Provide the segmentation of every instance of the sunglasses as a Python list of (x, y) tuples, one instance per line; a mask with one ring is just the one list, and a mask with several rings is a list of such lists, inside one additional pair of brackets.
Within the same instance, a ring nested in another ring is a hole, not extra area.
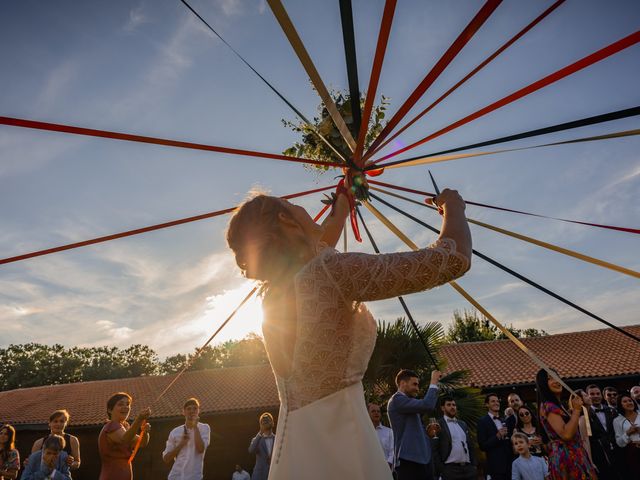
[(531, 416), (530, 415), (530, 413), (526, 411), (519, 413), (519, 417)]

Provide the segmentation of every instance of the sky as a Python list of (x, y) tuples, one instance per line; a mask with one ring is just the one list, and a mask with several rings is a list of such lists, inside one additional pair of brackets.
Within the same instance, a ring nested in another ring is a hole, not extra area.
[[(0, 1), (0, 115), (275, 153), (299, 140), (281, 121), (296, 116), (177, 0), (43, 1)], [(252, 287), (240, 274), (223, 239), (228, 217), (222, 217), (0, 266), (0, 346), (31, 342), (84, 346), (146, 344), (163, 356), (193, 351), (216, 329)], [(0, 258), (11, 256), (234, 206), (255, 186), (280, 195), (333, 184), (334, 173), (320, 175), (298, 164), (0, 126)], [(429, 167), (441, 187), (455, 188), (468, 200), (576, 220), (639, 228), (640, 144), (637, 136), (444, 162)], [(385, 154), (410, 143), (639, 29), (639, 1), (568, 1), (385, 149)], [(413, 156), (639, 105), (640, 44), (635, 46), (407, 153)], [(639, 323), (638, 280), (473, 226), (473, 247), (621, 327)], [(401, 105), (483, 4), (479, 0), (420, 1), (399, 1), (377, 93), (390, 97), (392, 113)], [(265, 0), (192, 0), (192, 6), (303, 113), (313, 117), (320, 102)], [(600, 328), (601, 324), (477, 259), (460, 284), (500, 321), (521, 328), (538, 327), (552, 333)], [(467, 216), (640, 271), (639, 239), (635, 235), (467, 206)], [(548, 7), (552, 1), (503, 2), (404, 120), (411, 118)], [(338, 2), (288, 1), (284, 3), (325, 83), (333, 89), (347, 89)], [(367, 88), (384, 1), (353, 0), (360, 86)], [(452, 288), (445, 287), (405, 297), (415, 319), (451, 324), (453, 311), (471, 307)], [(637, 117), (507, 144), (517, 147), (639, 128)], [(238, 338), (260, 329), (261, 307), (256, 300), (243, 309), (215, 341)], [(430, 191), (426, 166), (390, 169), (379, 180)], [(426, 245), (436, 239), (430, 232), (382, 206), (375, 205), (419, 245)], [(407, 249), (370, 215), (364, 216), (383, 253)], [(396, 299), (369, 304), (377, 320), (391, 321), (404, 314)], [(427, 209), (392, 201), (435, 226), (441, 221)], [(319, 193), (296, 201), (314, 214), (321, 208)], [(357, 244), (349, 235), (348, 250), (370, 252), (368, 243)]]

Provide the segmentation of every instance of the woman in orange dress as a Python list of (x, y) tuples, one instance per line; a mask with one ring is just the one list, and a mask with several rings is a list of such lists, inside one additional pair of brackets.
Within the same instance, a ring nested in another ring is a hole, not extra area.
[(149, 418), (151, 412), (148, 407), (139, 413), (131, 426), (127, 421), (130, 413), (132, 398), (126, 393), (120, 392), (111, 396), (107, 403), (107, 413), (109, 420), (101, 430), (98, 441), (99, 451), (102, 464), (99, 480), (133, 480), (133, 473), (129, 459), (139, 438), (138, 430), (143, 437), (141, 447), (147, 446), (149, 439), (150, 425), (144, 421)]

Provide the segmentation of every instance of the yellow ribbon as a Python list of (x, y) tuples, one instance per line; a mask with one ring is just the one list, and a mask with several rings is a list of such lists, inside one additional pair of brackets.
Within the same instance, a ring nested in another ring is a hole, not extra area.
[(419, 158), (408, 162), (386, 166), (382, 163), (379, 167), (389, 169), (412, 166), (462, 159), (510, 152), (553, 146), (576, 143), (609, 139), (620, 138), (629, 136), (640, 135), (640, 129), (635, 129), (603, 135), (587, 137), (564, 141), (537, 145), (525, 147), (470, 153), (466, 153), (428, 157)]
[[(572, 250), (561, 247), (527, 236), (485, 223), (474, 219), (468, 218), (468, 222), (482, 227), (541, 247), (550, 250), (605, 268), (640, 279), (640, 272), (635, 271), (624, 267), (601, 260)], [(370, 186), (372, 190), (381, 192), (391, 196), (422, 205), (421, 203), (395, 193), (376, 187)]]
[(335, 124), (351, 151), (355, 152), (356, 144), (344, 120), (338, 110), (330, 94), (320, 76), (300, 37), (280, 0), (267, 0), (271, 9), (299, 59), (305, 69)]

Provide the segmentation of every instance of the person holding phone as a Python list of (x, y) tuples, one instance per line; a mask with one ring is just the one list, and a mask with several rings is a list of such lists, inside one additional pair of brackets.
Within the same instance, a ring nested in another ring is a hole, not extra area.
[(210, 443), (210, 425), (199, 422), (200, 404), (196, 398), (189, 398), (183, 405), (184, 424), (173, 429), (170, 433), (162, 456), (164, 463), (173, 464), (167, 480), (202, 480), (203, 476), (204, 458), (205, 452)]
[(252, 474), (252, 480), (267, 480), (269, 473), (272, 454), (275, 441), (275, 436), (273, 432), (274, 426), (274, 421), (273, 417), (270, 413), (266, 412), (260, 416), (259, 421), (260, 429), (258, 433), (252, 440), (248, 450), (250, 454), (255, 454), (256, 458), (256, 462)]

